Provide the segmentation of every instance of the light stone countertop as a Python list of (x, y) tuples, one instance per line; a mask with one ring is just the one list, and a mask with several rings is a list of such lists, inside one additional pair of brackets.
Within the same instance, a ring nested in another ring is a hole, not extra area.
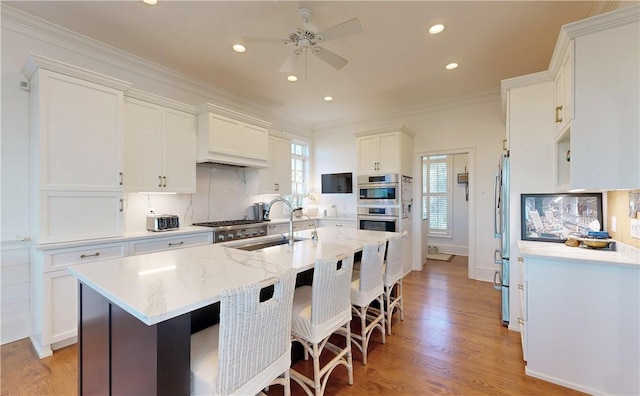
[(616, 242), (616, 251), (566, 246), (564, 243), (525, 241), (520, 240), (518, 245), (521, 255), (528, 257), (542, 257), (604, 264), (613, 265), (622, 265), (640, 267), (640, 250), (625, 244)]
[[(341, 253), (351, 254), (362, 249), (364, 244), (381, 240), (388, 240), (394, 233), (327, 227), (322, 227), (318, 229), (319, 241), (311, 241), (311, 230), (296, 232), (294, 236), (308, 239), (296, 242), (293, 247), (282, 245), (249, 252), (230, 247), (239, 245), (240, 241), (197, 246), (181, 249), (80, 264), (69, 267), (69, 272), (81, 281), (146, 324), (151, 325), (173, 318), (219, 301), (223, 289), (263, 280), (292, 267), (301, 272), (313, 267), (316, 258), (334, 256)], [(251, 243), (274, 238), (272, 237), (252, 238)]]

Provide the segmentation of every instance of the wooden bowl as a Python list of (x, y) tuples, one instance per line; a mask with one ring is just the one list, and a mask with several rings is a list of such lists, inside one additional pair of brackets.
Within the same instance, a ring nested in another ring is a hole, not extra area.
[(583, 239), (582, 242), (587, 247), (596, 249), (605, 248), (609, 245), (610, 242), (606, 240), (590, 239)]

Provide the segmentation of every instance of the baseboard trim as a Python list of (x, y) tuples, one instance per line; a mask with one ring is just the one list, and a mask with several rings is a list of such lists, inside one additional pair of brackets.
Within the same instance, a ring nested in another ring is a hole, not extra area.
[(532, 377), (536, 378), (559, 385), (572, 389), (580, 391), (588, 394), (597, 395), (608, 394), (606, 392), (578, 384), (568, 381), (552, 376), (548, 375), (529, 369), (528, 366), (525, 366), (525, 374)]

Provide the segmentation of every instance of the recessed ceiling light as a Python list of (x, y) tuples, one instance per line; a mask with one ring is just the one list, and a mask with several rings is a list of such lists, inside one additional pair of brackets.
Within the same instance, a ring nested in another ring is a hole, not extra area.
[(246, 47), (244, 45), (240, 44), (234, 44), (233, 47), (232, 47), (235, 52), (242, 53), (246, 51)]
[(333, 97), (331, 96), (325, 96), (324, 98), (324, 102), (325, 101), (329, 102), (333, 100)]
[(150, 5), (155, 5), (157, 4), (157, 0), (143, 0), (144, 3)]
[(445, 68), (448, 70), (452, 70), (458, 68), (458, 63), (450, 63), (445, 66)]
[(443, 31), (444, 29), (444, 25), (440, 24), (438, 24), (431, 26), (429, 29), (429, 33), (433, 34), (437, 34)]
[(298, 80), (298, 77), (294, 75), (289, 75), (288, 77), (287, 75), (287, 80), (291, 82), (294, 82)]

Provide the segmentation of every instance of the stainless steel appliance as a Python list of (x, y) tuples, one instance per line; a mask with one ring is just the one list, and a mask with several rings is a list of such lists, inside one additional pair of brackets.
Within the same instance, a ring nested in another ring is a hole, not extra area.
[(226, 220), (220, 221), (198, 223), (194, 223), (195, 226), (201, 226), (212, 227), (213, 231), (213, 243), (217, 243), (263, 236), (267, 236), (267, 224), (263, 222), (257, 222), (254, 220)]
[(179, 219), (177, 215), (160, 214), (162, 215), (153, 215), (147, 216), (146, 221), (146, 228), (147, 230), (156, 232), (177, 229), (179, 228)]
[(400, 197), (399, 184), (399, 174), (385, 174), (383, 175), (358, 175), (358, 190), (359, 194), (358, 199), (358, 204), (387, 205), (398, 205)]
[(399, 232), (399, 226), (400, 228), (399, 208), (395, 207), (358, 207), (357, 222), (358, 220), (358, 228), (362, 230), (382, 231), (393, 232)]
[(510, 251), (509, 208), (509, 153), (502, 155), (495, 179), (494, 192), (494, 237), (501, 239), (500, 248), (495, 250), (494, 255), (494, 263), (500, 265), (500, 269), (495, 271), (493, 284), (495, 289), (501, 292), (501, 320), (503, 325), (508, 326), (510, 312), (509, 303)]
[(266, 203), (264, 202), (259, 202), (254, 204), (254, 219), (259, 222), (263, 221), (265, 219), (264, 214), (265, 216), (266, 207)]

